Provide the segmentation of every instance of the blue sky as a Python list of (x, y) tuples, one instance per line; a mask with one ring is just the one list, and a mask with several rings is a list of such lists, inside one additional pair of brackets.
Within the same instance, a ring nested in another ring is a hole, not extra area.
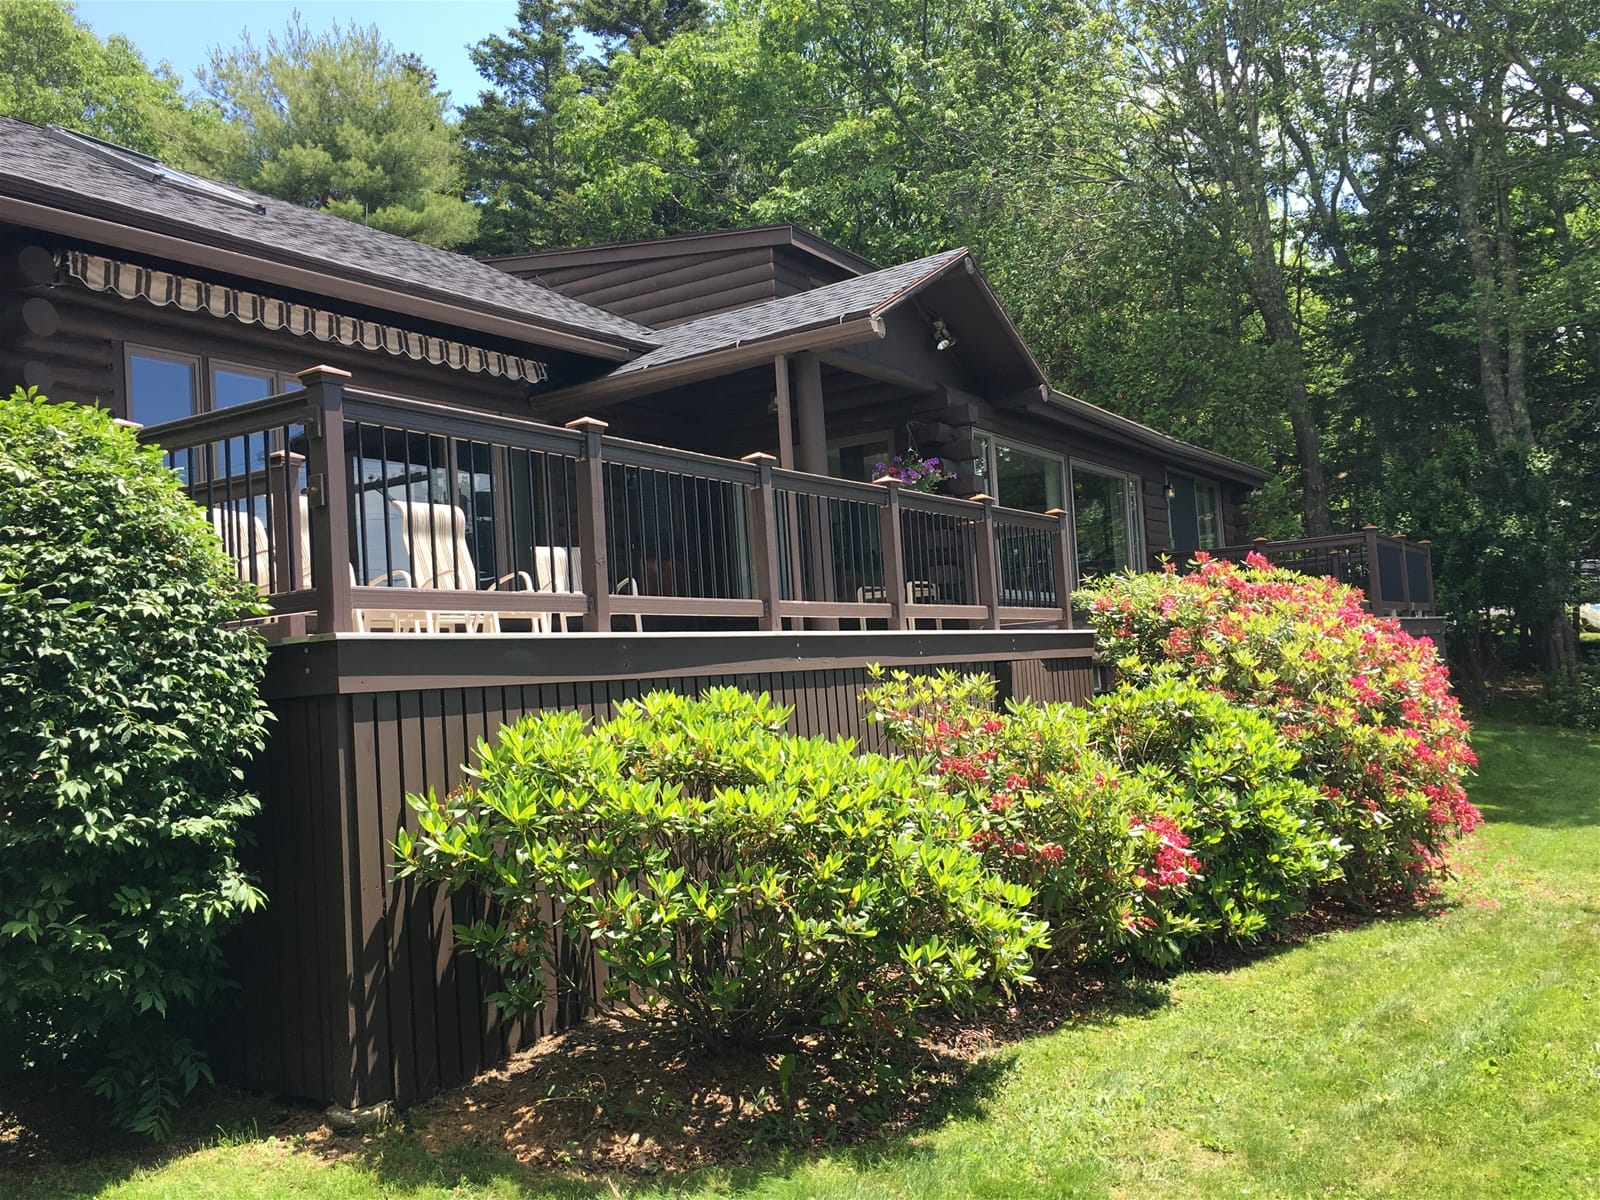
[(474, 101), (482, 84), (467, 55), (466, 46), (490, 34), (504, 32), (514, 21), (517, 0), (79, 0), (75, 14), (103, 38), (113, 33), (125, 34), (153, 65), (166, 59), (192, 88), (196, 69), (207, 61), (211, 46), (233, 47), (247, 28), (259, 45), (269, 33), (284, 28), (297, 7), (309, 28), (322, 31), (334, 24), (376, 25), (400, 52), (415, 53), (437, 73), (441, 88), (449, 90), (457, 106)]

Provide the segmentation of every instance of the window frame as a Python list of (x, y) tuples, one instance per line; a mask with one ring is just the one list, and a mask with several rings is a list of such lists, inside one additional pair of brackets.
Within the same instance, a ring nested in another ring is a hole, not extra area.
[(997, 505), (1006, 507), (1006, 499), (1001, 493), (999, 479), (998, 448), (1002, 445), (1026, 455), (1056, 463), (1060, 473), (1058, 482), (1062, 490), (1062, 509), (1071, 513), (1070, 456), (1023, 440), (1000, 436), (990, 431), (978, 429), (974, 431), (974, 440), (982, 443), (980, 455), (984, 462), (984, 470), (979, 476), (984, 485), (984, 491), (993, 497)]
[(293, 373), (229, 356), (181, 351), (141, 342), (123, 341), (122, 346), (122, 405), (126, 419), (135, 420), (131, 362), (135, 356), (190, 366), (194, 372), (195, 388), (195, 407), (190, 416), (216, 411), (214, 374), (218, 368), (239, 374), (268, 377), (273, 381), (273, 390), (268, 395), (282, 395), (294, 389), (299, 380)]
[(1146, 534), (1143, 507), (1143, 477), (1134, 473), (1075, 458), (1068, 458), (1068, 486), (1072, 504), (1070, 510), (1073, 522), (1074, 561), (1073, 568), (1076, 579), (1080, 574), (1077, 522), (1076, 473), (1080, 471), (1123, 482), (1128, 485), (1124, 515), (1128, 522), (1128, 560), (1122, 566), (1137, 572), (1148, 570)]
[[(862, 447), (873, 447), (883, 451), (883, 461), (888, 462), (897, 452), (895, 448), (894, 433), (892, 429), (885, 429), (880, 431), (870, 432), (829, 439), (827, 445), (830, 473), (834, 467), (833, 458), (835, 453), (847, 448)], [(873, 482), (870, 478), (864, 482)], [(845, 478), (841, 475), (834, 478)]]

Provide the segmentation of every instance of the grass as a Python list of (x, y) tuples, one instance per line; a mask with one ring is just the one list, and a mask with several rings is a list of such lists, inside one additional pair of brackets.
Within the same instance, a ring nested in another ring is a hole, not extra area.
[(1489, 821), (1464, 849), (1461, 878), (1439, 911), (1326, 934), (1227, 968), (1189, 972), (1157, 987), (1137, 988), (1092, 1017), (1004, 1052), (961, 1097), (943, 1122), (917, 1135), (846, 1151), (798, 1154), (668, 1180), (619, 1176), (584, 1180), (531, 1174), (494, 1148), (456, 1147), (431, 1156), (412, 1132), (375, 1137), (337, 1161), (294, 1140), (238, 1132), (143, 1164), (110, 1156), (0, 1179), (0, 1194), (16, 1200), (201, 1198), (349, 1200), (467, 1198), (731, 1196), (771, 1198), (972, 1197), (1600, 1197), (1600, 744), (1600, 738), (1494, 723), (1475, 738), (1484, 767), (1474, 795)]

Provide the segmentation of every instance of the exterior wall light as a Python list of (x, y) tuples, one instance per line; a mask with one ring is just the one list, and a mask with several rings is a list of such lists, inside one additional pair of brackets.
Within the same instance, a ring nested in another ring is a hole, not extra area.
[(936, 339), (935, 346), (936, 351), (944, 351), (953, 347), (957, 341), (942, 318), (935, 318), (932, 322), (933, 331)]

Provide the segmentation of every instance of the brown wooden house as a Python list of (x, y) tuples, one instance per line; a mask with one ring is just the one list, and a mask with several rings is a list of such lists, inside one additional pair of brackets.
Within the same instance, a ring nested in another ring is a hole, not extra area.
[[(1008, 695), (1082, 701), (1098, 675), (1089, 634), (1073, 627), (1069, 594), (1081, 576), (1241, 542), (1240, 505), (1266, 473), (1054, 391), (965, 249), (882, 269), (789, 225), (476, 261), (188, 174), (93, 138), (0, 117), (0, 387), (32, 383), (57, 400), (104, 406), (158, 444), (273, 610), (267, 696), (278, 718), (255, 778), (264, 799), (256, 863), (272, 904), (237, 937), (241, 1003), (218, 1024), (219, 1067), (234, 1082), (344, 1105), (411, 1101), (470, 1077), (528, 1037), (573, 1018), (597, 983), (595, 964), (572, 960), (546, 1014), (510, 1029), (493, 1018), (475, 962), (453, 954), (450, 926), (465, 908), (390, 880), (388, 847), (410, 791), (455, 786), (475, 740), (527, 712), (558, 706), (596, 713), (643, 689), (727, 682), (767, 690), (794, 707), (797, 728), (874, 739), (855, 702), (868, 663), (987, 670)], [(1301, 564), (1368, 582), (1379, 606), (1414, 613), (1432, 607), (1425, 549), (1369, 532), (1288, 547)], [(874, 479), (881, 463), (914, 450), (950, 465), (941, 495)]]

